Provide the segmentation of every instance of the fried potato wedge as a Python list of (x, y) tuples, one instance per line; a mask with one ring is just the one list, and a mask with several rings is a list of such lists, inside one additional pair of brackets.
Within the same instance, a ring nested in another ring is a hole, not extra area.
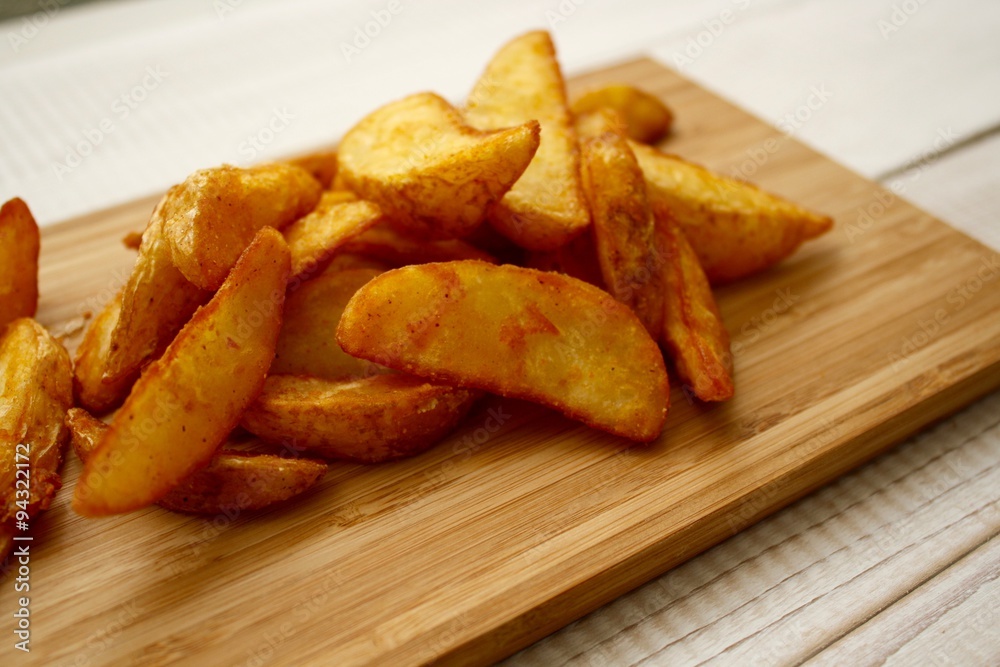
[(329, 190), (333, 186), (338, 170), (338, 156), (335, 150), (313, 152), (291, 160), (288, 162), (309, 172), (320, 184), (323, 188)]
[(647, 199), (644, 177), (628, 144), (627, 138), (614, 112), (603, 110), (592, 114), (597, 120), (582, 141), (582, 169), (584, 188), (591, 211), (596, 252), (605, 286), (615, 298), (632, 308), (654, 339), (658, 339), (662, 330), (664, 309), (661, 259), (657, 253), (653, 215)]
[[(127, 382), (137, 374), (147, 362), (158, 357), (199, 306), (208, 300), (210, 293), (190, 283), (173, 264), (172, 255), (164, 233), (165, 218), (170, 199), (178, 192), (175, 185), (157, 205), (144, 232), (135, 265), (123, 290), (120, 311), (113, 326), (108, 347), (104, 381), (116, 385)], [(107, 320), (101, 326), (112, 326)], [(98, 326), (96, 321), (91, 324), (92, 328)]]
[(646, 144), (654, 144), (666, 136), (672, 127), (674, 115), (670, 109), (658, 98), (634, 86), (627, 84), (609, 84), (585, 92), (572, 102), (571, 109), (575, 115), (580, 116), (603, 109), (610, 109), (617, 113), (624, 123), (628, 137), (638, 142)]
[[(305, 458), (287, 458), (266, 454), (253, 454), (222, 449), (213, 455), (207, 466), (196, 471), (182, 481), (159, 500), (158, 504), (173, 511), (201, 514), (214, 514), (235, 510), (256, 510), (290, 499), (313, 487), (326, 473), (328, 466), (324, 461)], [(82, 409), (72, 408), (67, 415), (66, 422), (71, 435), (71, 444), (81, 461), (86, 462), (97, 447), (109, 427)]]
[(347, 355), (336, 342), (336, 331), (343, 311), (350, 299), (358, 289), (382, 272), (374, 269), (354, 269), (321, 275), (302, 284), (297, 289), (289, 290), (285, 306), (283, 322), (276, 349), (275, 357), (270, 370), (270, 374), (286, 374), (307, 375), (329, 379), (362, 378), (387, 371), (372, 362)]
[(242, 426), (261, 438), (279, 443), (292, 442), (304, 451), (327, 458), (344, 459), (365, 463), (375, 463), (418, 454), (429, 448), (454, 428), (481, 394), (477, 391), (436, 384), (409, 375), (391, 374), (353, 380), (337, 381), (275, 374), (268, 378), (263, 391), (243, 416)]
[(32, 317), (36, 314), (38, 297), (38, 261), (40, 246), (39, 228), (26, 204), (18, 197), (5, 202), (0, 209), (0, 329), (9, 322), (22, 317)]
[(539, 402), (596, 428), (639, 441), (655, 440), (663, 427), (668, 403), (668, 383), (661, 351), (632, 311), (602, 290), (567, 276), (508, 265), (496, 266), (475, 260), (409, 266), (384, 273), (361, 288), (346, 306), (336, 338), (346, 352), (407, 373), (454, 386), (477, 388), (506, 396)]
[(20, 318), (8, 324), (0, 336), (0, 524), (10, 525), (17, 520), (27, 521), (49, 506), (52, 499), (61, 486), (60, 470), (67, 433), (63, 423), (66, 412), (72, 405), (72, 370), (68, 352), (43, 327), (30, 318)]
[(536, 120), (541, 124), (541, 143), (527, 170), (498, 204), (489, 209), (489, 222), (521, 247), (532, 250), (550, 250), (563, 245), (587, 227), (589, 218), (580, 182), (577, 143), (566, 98), (565, 86), (551, 38), (546, 31), (534, 31), (516, 38), (504, 46), (493, 58), (469, 95), (464, 112), (467, 123), (481, 130), (494, 130)]
[(650, 201), (657, 215), (668, 215), (677, 221), (697, 255), (711, 284), (722, 284), (762, 271), (792, 254), (803, 242), (829, 231), (834, 223), (830, 217), (811, 212), (747, 183), (724, 177), (682, 159), (634, 142), (631, 146), (647, 181)]
[(489, 262), (495, 261), (491, 255), (460, 239), (424, 240), (397, 230), (387, 224), (380, 224), (351, 239), (343, 248), (345, 252), (368, 256), (394, 266), (466, 259), (476, 259)]
[(273, 357), (280, 326), (290, 265), (289, 251), (279, 232), (266, 227), (258, 232), (212, 300), (192, 317), (159, 359), (151, 364), (142, 374), (84, 469), (75, 489), (73, 508), (85, 517), (127, 512), (156, 502), (193, 471), (205, 466), (262, 387)]
[(664, 280), (665, 284), (665, 310), (663, 340), (682, 382), (695, 396), (704, 401), (724, 401), (732, 397), (734, 392), (733, 373), (733, 361), (730, 349), (730, 338), (723, 322), (708, 281), (694, 251), (686, 239), (678, 223), (665, 216), (659, 216), (656, 221), (658, 237), (662, 246)]
[(109, 358), (112, 334), (119, 321), (122, 305), (122, 294), (120, 291), (112, 300), (108, 302), (91, 323), (77, 349), (73, 367), (73, 386), (76, 402), (94, 414), (102, 414), (119, 406), (128, 394), (139, 374), (138, 369), (120, 379), (107, 382), (103, 380), (108, 370)]
[(347, 188), (378, 205), (394, 224), (429, 238), (457, 238), (467, 235), (485, 219), (487, 207), (502, 197), (527, 168), (539, 145), (539, 124), (527, 118), (519, 123), (507, 123), (502, 130), (490, 132), (479, 131), (465, 124), (461, 114), (442, 98), (430, 93), (420, 93), (386, 105), (364, 118), (344, 136), (339, 149), (340, 177)]
[(292, 267), (290, 283), (293, 285), (319, 273), (332, 259), (339, 248), (383, 219), (381, 211), (374, 203), (360, 200), (352, 193), (343, 191), (329, 191), (324, 193), (315, 210), (292, 223), (282, 231), (291, 253)]
[(284, 163), (267, 163), (244, 169), (228, 165), (195, 172), (180, 185), (167, 204), (163, 231), (170, 247), (173, 263), (188, 280), (203, 289), (216, 291), (259, 228), (268, 227), (280, 229), (314, 209), (320, 199), (322, 188), (318, 181), (302, 168)]

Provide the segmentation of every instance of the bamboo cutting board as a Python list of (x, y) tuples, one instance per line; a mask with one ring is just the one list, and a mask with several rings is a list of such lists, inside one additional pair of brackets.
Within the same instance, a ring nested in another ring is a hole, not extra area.
[[(106, 520), (84, 520), (67, 507), (80, 465), (71, 455), (65, 470), (66, 487), (50, 511), (35, 521), (31, 577), (32, 651), (15, 664), (75, 665), (184, 663), (222, 665), (484, 663), (505, 656), (733, 534), (841, 474), (1000, 384), (1000, 256), (652, 61), (638, 60), (578, 78), (573, 86), (609, 81), (631, 81), (661, 96), (675, 108), (679, 124), (668, 149), (728, 174), (740, 173), (768, 189), (835, 216), (838, 228), (768, 274), (719, 291), (720, 304), (734, 341), (737, 397), (726, 406), (695, 405), (675, 386), (667, 430), (652, 446), (632, 446), (527, 403), (495, 398), (485, 401), (453, 436), (419, 458), (378, 466), (334, 465), (319, 489), (292, 504), (255, 514), (188, 517), (156, 508)], [(125, 231), (141, 229), (152, 207), (153, 200), (129, 204), (44, 230), (40, 321), (69, 336), (120, 287), (134, 258), (117, 242)], [(0, 592), (5, 637), (15, 599), (9, 575)], [(10, 639), (0, 645), (0, 663), (14, 665)]]

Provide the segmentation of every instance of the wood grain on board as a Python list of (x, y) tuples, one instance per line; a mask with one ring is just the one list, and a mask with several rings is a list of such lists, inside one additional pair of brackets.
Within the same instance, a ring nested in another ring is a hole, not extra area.
[[(734, 339), (737, 397), (721, 407), (692, 404), (676, 386), (666, 431), (652, 446), (634, 446), (523, 402), (494, 398), (484, 402), (449, 439), (415, 459), (372, 467), (336, 464), (318, 489), (295, 503), (251, 515), (198, 518), (152, 509), (106, 520), (86, 520), (71, 513), (68, 489), (36, 524), (32, 579), (33, 652), (27, 661), (42, 664), (164, 664), (196, 658), (204, 664), (350, 664), (485, 663), (508, 654), (756, 522), (1000, 384), (1000, 258), (997, 254), (659, 65), (640, 59), (579, 77), (572, 87), (613, 80), (633, 82), (665, 98), (677, 112), (677, 130), (665, 148), (835, 216), (837, 229), (767, 274), (720, 290), (720, 306)], [(141, 229), (154, 203), (148, 199), (44, 230), (40, 320), (55, 331), (71, 331), (121, 286), (133, 258), (118, 242), (124, 231)], [(79, 463), (71, 456), (64, 475), (69, 490), (78, 476)]]

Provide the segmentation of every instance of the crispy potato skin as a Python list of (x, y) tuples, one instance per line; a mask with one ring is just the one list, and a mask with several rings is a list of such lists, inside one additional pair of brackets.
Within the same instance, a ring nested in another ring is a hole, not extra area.
[(302, 284), (295, 290), (290, 290), (286, 301), (282, 327), (270, 373), (308, 375), (329, 379), (359, 378), (382, 373), (387, 370), (366, 360), (356, 358), (345, 353), (336, 342), (336, 331), (343, 311), (350, 299), (358, 289), (382, 272), (374, 269), (352, 269), (321, 275)]
[(259, 393), (274, 355), (290, 268), (290, 254), (281, 234), (269, 227), (260, 230), (211, 301), (194, 315), (159, 359), (142, 374), (84, 469), (75, 490), (73, 508), (85, 517), (127, 512), (156, 502), (187, 476), (205, 465), (238, 421), (244, 409)]
[[(19, 499), (17, 485), (17, 462), (25, 462), (24, 453), (28, 456), (30, 480), (27, 510), (30, 517), (47, 508), (61, 485), (59, 472), (67, 435), (63, 422), (66, 412), (72, 405), (72, 370), (68, 353), (44, 328), (30, 318), (22, 318), (9, 323), (0, 335), (0, 450), (0, 524), (12, 524), (20, 507), (16, 503)], [(28, 452), (17, 445), (28, 445)]]
[(283, 163), (267, 163), (244, 169), (227, 165), (195, 172), (173, 192), (166, 207), (163, 232), (170, 247), (173, 263), (188, 280), (204, 290), (217, 290), (241, 254), (259, 229), (266, 227), (282, 228), (314, 209), (320, 199), (323, 187), (303, 168)]
[(662, 253), (666, 259), (663, 266), (665, 282), (665, 322), (663, 340), (682, 382), (691, 389), (695, 396), (704, 401), (726, 401), (734, 395), (733, 360), (730, 349), (730, 337), (724, 325), (708, 281), (696, 255), (677, 223), (666, 217), (657, 217), (657, 236), (662, 244)]
[(580, 163), (575, 133), (567, 103), (565, 86), (551, 38), (546, 31), (534, 31), (516, 38), (505, 45), (493, 58), (469, 95), (464, 114), (469, 125), (484, 130), (494, 130), (536, 119), (541, 125), (541, 143), (527, 170), (497, 205), (492, 206), (489, 212), (490, 223), (499, 231), (522, 247), (532, 250), (552, 250), (564, 244), (588, 227), (589, 219), (579, 176)]
[(338, 169), (338, 157), (335, 149), (310, 153), (291, 160), (290, 164), (300, 167), (311, 174), (324, 189), (328, 190), (332, 188)]
[[(163, 234), (171, 199), (177, 196), (179, 186), (174, 186), (158, 203), (143, 234), (136, 263), (123, 290), (121, 307), (113, 325), (105, 321), (102, 325), (113, 326), (108, 345), (104, 382), (114, 385), (130, 382), (147, 362), (158, 357), (199, 306), (208, 300), (210, 293), (190, 283), (174, 265), (169, 245)], [(91, 324), (91, 328), (98, 326), (96, 321)]]
[(344, 191), (329, 191), (324, 193), (317, 206), (312, 212), (298, 219), (282, 231), (291, 253), (292, 265), (290, 284), (294, 285), (319, 273), (333, 259), (339, 248), (383, 219), (381, 210), (373, 203), (360, 200), (352, 193)]
[[(304, 458), (285, 458), (273, 455), (236, 452), (223, 449), (212, 456), (208, 465), (187, 477), (158, 501), (159, 505), (173, 511), (201, 514), (214, 514), (235, 510), (255, 510), (278, 503), (298, 495), (315, 485), (327, 471), (328, 466), (324, 461)], [(78, 457), (85, 462), (100, 443), (108, 426), (82, 409), (74, 408), (67, 413), (66, 423), (71, 435), (71, 443)]]
[(593, 133), (583, 138), (582, 146), (584, 187), (591, 211), (596, 252), (604, 283), (610, 293), (636, 313), (654, 339), (658, 339), (662, 330), (664, 311), (662, 257), (657, 253), (653, 215), (647, 199), (644, 178), (616, 116), (599, 112), (594, 116), (598, 121), (591, 129)]
[(661, 352), (633, 312), (604, 291), (570, 277), (507, 265), (496, 266), (474, 260), (403, 267), (383, 274), (362, 287), (346, 306), (338, 331), (338, 341), (346, 353), (441, 383), (486, 390), (497, 394), (539, 402), (594, 427), (638, 441), (653, 441), (661, 432), (668, 406), (668, 383)]
[(432, 240), (421, 239), (395, 229), (387, 224), (379, 224), (351, 239), (343, 248), (345, 252), (371, 257), (395, 267), (412, 264), (469, 259), (476, 259), (489, 262), (495, 261), (491, 255), (460, 239)]
[(627, 84), (611, 84), (586, 91), (572, 102), (571, 109), (575, 115), (580, 116), (603, 109), (611, 109), (623, 119), (628, 138), (644, 144), (653, 144), (664, 138), (669, 132), (673, 123), (673, 113), (660, 99), (634, 86)]
[(492, 132), (479, 131), (465, 124), (461, 114), (443, 99), (431, 93), (420, 93), (386, 105), (364, 118), (344, 136), (339, 149), (340, 168), (339, 179), (349, 189), (378, 205), (393, 223), (425, 238), (459, 238), (468, 234), (485, 219), (487, 207), (506, 193), (527, 168), (539, 145), (539, 124), (533, 120), (505, 125), (505, 129)]
[(0, 329), (17, 318), (34, 316), (37, 310), (38, 292), (38, 261), (40, 246), (40, 236), (38, 226), (26, 204), (18, 197), (5, 202), (0, 209)]
[(121, 405), (139, 374), (138, 370), (113, 381), (103, 381), (108, 368), (112, 334), (118, 324), (121, 312), (123, 295), (120, 291), (112, 300), (108, 302), (91, 323), (77, 349), (73, 367), (73, 386), (76, 402), (91, 412), (97, 414), (102, 414)]
[(792, 254), (803, 242), (829, 231), (833, 224), (832, 218), (811, 212), (749, 184), (724, 177), (682, 159), (634, 142), (631, 146), (646, 179), (650, 201), (656, 214), (669, 216), (677, 222), (696, 253), (711, 284), (724, 284), (762, 271)]
[(276, 375), (269, 377), (261, 394), (243, 416), (242, 426), (263, 439), (279, 443), (291, 441), (309, 453), (329, 458), (374, 463), (418, 454), (426, 450), (455, 427), (481, 394), (477, 391), (430, 383), (422, 379), (407, 375), (391, 374), (352, 380), (333, 381), (307, 377)]

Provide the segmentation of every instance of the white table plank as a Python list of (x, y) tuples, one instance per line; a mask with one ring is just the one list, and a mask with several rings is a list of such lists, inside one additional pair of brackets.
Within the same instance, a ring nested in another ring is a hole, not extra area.
[[(737, 12), (733, 21), (688, 64), (684, 60), (690, 37), (661, 44), (652, 53), (667, 63), (679, 63), (687, 75), (734, 100), (774, 124), (784, 119), (804, 140), (869, 177), (876, 177), (913, 159), (930, 148), (942, 133), (963, 138), (1000, 123), (1000, 86), (996, 80), (1000, 58), (1000, 3), (972, 0), (943, 3), (856, 0), (790, 3), (767, 13), (763, 20), (747, 20)], [(909, 15), (899, 7), (917, 8)]]
[(919, 164), (887, 179), (885, 184), (899, 190), (903, 196), (993, 248), (1000, 250), (1000, 164), (1000, 134), (993, 134), (970, 146), (946, 155), (922, 168)]
[[(959, 662), (986, 664), (990, 656), (977, 652), (985, 641), (1000, 647), (1000, 540), (991, 539), (944, 571), (885, 610), (808, 661), (810, 667), (888, 663), (909, 664), (928, 657), (939, 662)], [(936, 632), (948, 638), (945, 643), (928, 641)], [(976, 633), (969, 642), (965, 631)]]
[[(17, 195), (26, 199), (42, 225), (164, 190), (196, 169), (225, 162), (240, 164), (276, 158), (332, 143), (358, 119), (386, 101), (421, 90), (432, 90), (461, 101), (493, 52), (511, 37), (529, 29), (552, 28), (567, 72), (638, 54), (644, 45), (696, 25), (732, 1), (659, 3), (642, 0), (588, 2), (564, 0), (539, 3), (524, 1), (398, 3), (399, 12), (386, 20), (388, 1), (330, 2), (315, 0), (276, 3), (247, 0), (149, 2), (93, 5), (60, 11), (16, 52), (0, 49), (0, 147), (0, 200)], [(266, 129), (277, 114), (290, 117), (273, 136)], [(0, 24), (0, 35), (18, 31), (20, 20)], [(375, 35), (366, 45), (356, 32), (368, 29)], [(258, 150), (249, 141), (258, 135), (266, 138)], [(218, 3), (234, 5), (234, 10), (217, 12)], [(759, 2), (761, 12), (777, 0)], [(387, 24), (374, 25), (373, 12)]]

